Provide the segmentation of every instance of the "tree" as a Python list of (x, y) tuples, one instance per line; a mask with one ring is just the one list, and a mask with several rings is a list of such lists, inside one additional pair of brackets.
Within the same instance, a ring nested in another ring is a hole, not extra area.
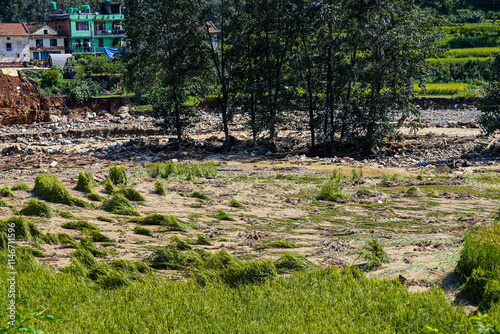
[(127, 71), (128, 85), (138, 91), (145, 88), (149, 91), (154, 110), (162, 115), (164, 128), (169, 131), (175, 131), (179, 140), (182, 138), (183, 129), (188, 122), (190, 107), (185, 104), (189, 98), (202, 95), (204, 86), (203, 76), (206, 72), (209, 46), (204, 33), (204, 21), (202, 17), (203, 2), (194, 0), (129, 0), (128, 5), (129, 14), (126, 18), (127, 36), (131, 50), (128, 60)]
[(492, 80), (486, 88), (485, 95), (480, 104), (479, 108), (482, 112), (479, 118), (479, 123), (484, 132), (488, 135), (494, 135), (500, 128), (500, 54), (497, 54), (494, 60), (490, 66), (490, 71), (492, 78)]

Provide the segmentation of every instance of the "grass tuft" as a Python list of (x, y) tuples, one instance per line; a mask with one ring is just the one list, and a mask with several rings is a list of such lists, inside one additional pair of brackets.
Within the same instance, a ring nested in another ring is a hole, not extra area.
[(94, 230), (98, 231), (98, 227), (93, 224), (87, 221), (79, 220), (75, 221), (72, 221), (61, 224), (61, 227), (66, 229), (81, 230)]
[(274, 262), (275, 266), (277, 270), (278, 274), (282, 274), (291, 273), (296, 271), (307, 270), (312, 270), (320, 267), (310, 261), (304, 256), (300, 254), (291, 252), (285, 252), (279, 259)]
[(231, 199), (229, 204), (231, 207), (240, 208), (244, 207), (244, 205), (240, 203), (240, 202), (233, 198), (234, 199)]
[(144, 201), (146, 200), (144, 196), (142, 195), (136, 190), (132, 188), (128, 187), (124, 188), (122, 188), (118, 190), (115, 191), (114, 194), (121, 194), (126, 198), (131, 201)]
[(213, 177), (217, 176), (217, 164), (210, 162), (201, 162), (197, 164), (193, 164), (187, 163), (185, 164), (170, 161), (166, 162), (158, 162), (151, 164), (147, 166), (147, 170), (150, 177), (156, 178), (173, 179), (177, 178), (181, 178), (189, 180), (194, 180), (198, 177)]
[(11, 189), (7, 186), (0, 188), (0, 195), (4, 197), (13, 198), (15, 198), (15, 195)]
[(185, 224), (176, 217), (172, 215), (152, 214), (145, 217), (132, 219), (130, 220), (141, 225), (160, 225), (166, 228), (171, 231), (185, 231)]
[(93, 188), (97, 186), (97, 182), (94, 180), (93, 175), (91, 172), (87, 172), (81, 171), (79, 173), (76, 189), (84, 191), (88, 193), (92, 192)]
[(114, 194), (109, 198), (104, 200), (102, 208), (107, 211), (115, 214), (128, 215), (139, 216), (139, 214), (134, 207), (126, 197), (121, 194)]
[(136, 234), (149, 236), (153, 236), (154, 234), (155, 233), (151, 230), (147, 228), (140, 226), (135, 226), (133, 230), (134, 233)]
[(319, 197), (320, 200), (323, 200), (335, 202), (344, 202), (350, 199), (350, 197), (349, 196), (344, 194), (341, 187), (339, 183), (331, 181), (326, 181), (322, 186), (320, 190)]
[(109, 180), (115, 185), (126, 185), (130, 184), (129, 178), (128, 178), (125, 167), (121, 166), (121, 167), (114, 165), (109, 170)]
[(113, 219), (105, 216), (100, 216), (96, 217), (97, 220), (105, 222), (113, 223), (117, 222)]
[(388, 263), (390, 260), (387, 254), (383, 249), (378, 238), (374, 238), (369, 240), (360, 252), (360, 256), (366, 260), (367, 262), (363, 268), (366, 271), (370, 271), (380, 267), (382, 263)]
[(231, 221), (235, 221), (235, 219), (230, 216), (225, 212), (224, 211), (219, 209), (216, 214), (216, 218), (219, 220)]
[(156, 180), (154, 185), (155, 189), (155, 193), (159, 195), (165, 195), (169, 193), (169, 192), (166, 188), (164, 182), (161, 180)]
[(10, 188), (14, 191), (22, 190), (29, 191), (30, 189), (30, 188), (27, 184), (23, 183), (19, 183), (19, 184), (14, 185)]
[(194, 242), (195, 245), (205, 245), (209, 246), (212, 245), (210, 241), (204, 236), (201, 234), (197, 234), (197, 237), (195, 241)]
[(24, 208), (20, 210), (19, 214), (26, 216), (34, 216), (50, 218), (54, 216), (54, 212), (50, 206), (46, 203), (33, 198), (29, 201), (28, 202)]
[(77, 199), (72, 197), (61, 182), (56, 176), (49, 174), (40, 174), (36, 176), (35, 183), (34, 191), (36, 195), (43, 199), (47, 201), (56, 203), (60, 203), (72, 206), (91, 207), (90, 203)]

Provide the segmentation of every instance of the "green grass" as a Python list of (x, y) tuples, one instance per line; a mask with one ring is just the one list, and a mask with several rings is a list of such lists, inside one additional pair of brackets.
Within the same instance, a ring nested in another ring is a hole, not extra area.
[[(395, 281), (374, 279), (352, 274), (349, 270), (327, 269), (294, 273), (288, 277), (277, 278), (264, 284), (240, 285), (236, 290), (225, 283), (209, 282), (203, 287), (192, 281), (174, 281), (145, 276), (142, 281), (130, 279), (129, 284), (111, 290), (102, 288), (107, 284), (94, 285), (73, 274), (55, 274), (54, 270), (36, 263), (26, 255), (22, 259), (20, 253), (18, 283), (18, 309), (37, 309), (42, 305), (58, 319), (54, 324), (34, 322), (34, 327), (40, 327), (48, 333), (89, 333), (89, 329), (96, 333), (270, 333), (425, 333), (425, 325), (437, 328), (443, 333), (467, 333), (472, 331), (471, 325), (460, 308), (453, 307), (446, 300), (443, 293), (436, 289), (421, 293), (413, 293)], [(0, 290), (7, 291), (7, 271), (1, 270), (0, 275)], [(128, 274), (127, 265), (119, 264), (114, 270)], [(0, 307), (5, 310), (8, 302), (7, 298), (1, 298)], [(7, 263), (6, 252), (0, 253), (0, 263)]]
[(228, 214), (222, 210), (219, 209), (216, 214), (216, 218), (219, 220), (231, 221), (235, 221), (235, 219), (233, 218)]
[(151, 164), (147, 166), (147, 170), (150, 177), (157, 178), (172, 179), (179, 178), (184, 179), (193, 180), (199, 177), (213, 177), (217, 176), (217, 164), (210, 162), (201, 162), (196, 164), (188, 163), (178, 163), (169, 161), (167, 162), (158, 162)]
[(323, 200), (335, 202), (342, 202), (350, 199), (349, 195), (344, 194), (338, 182), (331, 181), (327, 181), (321, 186), (318, 198), (321, 200)]
[(129, 178), (128, 178), (125, 167), (121, 166), (121, 168), (115, 165), (111, 167), (110, 166), (108, 179), (115, 185), (126, 185), (130, 184)]
[(66, 204), (66, 205), (84, 207), (91, 207), (91, 204), (79, 199), (73, 198), (61, 182), (56, 176), (49, 174), (40, 174), (36, 176), (35, 183), (34, 191), (36, 195), (45, 200), (50, 202)]
[(166, 188), (164, 182), (161, 180), (156, 180), (154, 185), (155, 189), (155, 193), (159, 195), (165, 195), (169, 193), (169, 192)]
[(464, 25), (450, 26), (443, 26), (442, 28), (444, 32), (448, 33), (452, 33), (475, 32), (491, 32), (500, 31), (500, 25), (492, 24), (462, 24)]
[(29, 216), (35, 216), (49, 218), (53, 217), (55, 215), (54, 212), (50, 206), (46, 203), (33, 198), (29, 201), (23, 209), (21, 209), (19, 213), (22, 215)]
[(19, 183), (17, 184), (12, 186), (11, 189), (14, 191), (22, 190), (29, 191), (30, 189), (30, 188), (27, 184), (23, 183)]
[(300, 245), (295, 242), (290, 240), (280, 239), (272, 239), (270, 240), (266, 240), (262, 245), (257, 247), (256, 249), (278, 248), (285, 248), (283, 249), (290, 248), (297, 248), (302, 246)]
[(464, 64), (470, 62), (477, 62), (482, 63), (491, 62), (493, 58), (491, 57), (469, 57), (465, 58), (430, 58), (426, 60), (431, 64), (434, 65), (448, 66), (452, 64)]
[[(448, 95), (457, 94), (466, 90), (467, 90), (468, 84), (464, 83), (440, 83), (436, 84), (426, 84), (426, 90), (427, 90), (426, 94), (435, 95)], [(414, 90), (416, 94), (423, 94), (423, 89), (415, 85)]]
[(97, 219), (97, 220), (105, 222), (113, 223), (117, 222), (115, 220), (109, 217), (103, 216), (99, 216), (95, 218)]
[(15, 198), (15, 194), (13, 192), (8, 186), (4, 186), (3, 188), (0, 188), (0, 195), (4, 197)]
[(121, 194), (114, 194), (109, 198), (105, 199), (102, 206), (103, 209), (114, 214), (126, 215), (139, 216), (139, 214), (134, 206), (130, 202), (126, 197)]
[(61, 224), (61, 228), (62, 227), (66, 229), (83, 230), (87, 229), (90, 230), (98, 230), (97, 226), (87, 221), (79, 220), (76, 221), (72, 221)]
[(114, 194), (121, 194), (126, 198), (131, 201), (145, 201), (146, 199), (145, 197), (136, 190), (132, 188), (128, 187), (126, 187), (115, 191)]
[(311, 270), (315, 269), (319, 267), (310, 261), (305, 257), (297, 253), (289, 252), (285, 252), (279, 259), (274, 262), (275, 265), (279, 274), (283, 274), (290, 273), (297, 271), (307, 270)]
[(198, 191), (195, 191), (189, 194), (182, 192), (179, 195), (183, 197), (187, 197), (196, 198), (202, 200), (210, 200), (210, 197)]
[(229, 205), (232, 207), (239, 208), (243, 208), (244, 206), (244, 205), (235, 199), (233, 199), (235, 198), (231, 199)]
[(440, 55), (440, 57), (449, 58), (453, 58), (476, 57), (489, 57), (496, 53), (500, 52), (500, 47), (480, 47), (476, 48), (469, 48), (451, 49)]
[(76, 189), (87, 192), (87, 193), (91, 193), (93, 188), (97, 186), (97, 182), (94, 181), (93, 174), (90, 172), (86, 172), (80, 171), (79, 174)]
[(131, 221), (137, 223), (141, 225), (157, 225), (162, 226), (166, 228), (171, 231), (185, 231), (186, 227), (185, 224), (176, 217), (172, 215), (152, 214), (145, 217), (131, 219)]
[(136, 226), (133, 228), (133, 232), (136, 234), (149, 236), (153, 236), (154, 234), (155, 233), (151, 230), (147, 228), (140, 226)]

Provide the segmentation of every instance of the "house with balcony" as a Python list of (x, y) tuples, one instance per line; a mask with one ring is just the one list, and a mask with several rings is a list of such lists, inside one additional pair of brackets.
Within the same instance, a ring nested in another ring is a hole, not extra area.
[(27, 25), (26, 27), (29, 34), (30, 58), (35, 61), (45, 60), (49, 54), (65, 54), (65, 38), (56, 31), (47, 25)]
[(123, 2), (106, 0), (100, 4), (99, 10), (92, 9), (89, 5), (83, 5), (78, 8), (72, 8), (53, 14), (46, 18), (47, 25), (62, 35), (66, 36), (65, 41), (65, 47), (66, 53), (74, 53), (97, 54), (103, 53), (105, 48), (122, 48), (125, 34), (122, 24), (124, 17), (122, 10)]
[(24, 24), (16, 23), (0, 23), (0, 66), (14, 66), (26, 64), (30, 61), (29, 34)]

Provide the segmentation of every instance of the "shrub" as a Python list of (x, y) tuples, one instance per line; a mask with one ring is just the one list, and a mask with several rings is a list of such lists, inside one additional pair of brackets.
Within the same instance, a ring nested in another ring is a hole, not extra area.
[(497, 279), (490, 279), (487, 284), (481, 301), (479, 305), (479, 309), (483, 311), (487, 311), (495, 305), (500, 305), (500, 281), (498, 276)]
[(98, 230), (97, 226), (87, 221), (79, 220), (75, 221), (73, 221), (67, 222), (62, 224), (61, 227), (66, 229), (83, 230), (87, 230), (85, 229), (92, 230)]
[(86, 172), (80, 171), (79, 174), (76, 189), (84, 191), (88, 193), (92, 192), (92, 190), (97, 184), (95, 181), (91, 172)]
[(22, 190), (29, 191), (30, 189), (28, 185), (24, 183), (18, 183), (20, 184), (13, 185), (11, 188), (13, 191)]
[(22, 215), (29, 216), (34, 216), (50, 218), (54, 216), (54, 213), (50, 206), (46, 203), (42, 201), (40, 201), (36, 199), (31, 199), (26, 205), (23, 209), (21, 209), (19, 213)]
[(126, 187), (128, 188), (122, 188), (118, 190), (115, 191), (114, 194), (121, 194), (126, 198), (131, 201), (145, 201), (145, 197), (142, 195), (136, 190), (132, 188)]
[(279, 259), (274, 262), (278, 274), (282, 274), (289, 273), (297, 271), (306, 270), (311, 270), (315, 269), (319, 267), (310, 261), (305, 257), (301, 254), (289, 252), (285, 252)]
[(233, 198), (234, 199), (231, 199), (229, 204), (231, 207), (240, 208), (244, 207), (244, 205), (240, 203), (240, 202)]
[(154, 234), (155, 233), (151, 230), (147, 228), (140, 226), (135, 226), (133, 230), (134, 233), (136, 234), (149, 236), (153, 236)]
[(235, 221), (235, 219), (231, 217), (225, 212), (224, 211), (219, 209), (216, 214), (216, 218), (219, 220), (231, 221)]
[(56, 176), (49, 174), (41, 174), (36, 176), (35, 183), (34, 191), (37, 196), (50, 202), (66, 204), (71, 206), (90, 207), (91, 205), (86, 202), (72, 197), (61, 182)]
[(102, 208), (107, 211), (115, 214), (128, 215), (133, 215), (137, 216), (140, 214), (136, 210), (134, 206), (130, 202), (130, 201), (121, 194), (112, 194), (111, 198), (105, 199), (103, 203)]
[(15, 196), (15, 195), (11, 189), (7, 186), (0, 188), (0, 195), (4, 197), (14, 198)]
[(155, 193), (159, 195), (165, 195), (169, 193), (168, 190), (166, 190), (164, 182), (163, 182), (160, 180), (156, 180), (154, 185), (155, 189)]
[(121, 166), (121, 167), (114, 165), (109, 170), (109, 180), (115, 185), (127, 185), (130, 183), (127, 175), (125, 167)]

